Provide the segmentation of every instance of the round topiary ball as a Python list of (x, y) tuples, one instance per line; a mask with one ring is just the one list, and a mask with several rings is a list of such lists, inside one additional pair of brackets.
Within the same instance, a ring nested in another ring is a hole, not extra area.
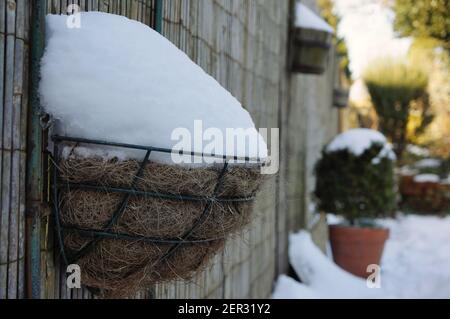
[(318, 208), (322, 211), (335, 213), (343, 216), (352, 224), (361, 219), (371, 218), (388, 215), (395, 211), (396, 203), (394, 168), (396, 158), (391, 146), (380, 132), (368, 129), (352, 129), (337, 136), (322, 150), (322, 157), (316, 164), (315, 169), (316, 179), (315, 196), (318, 203)]

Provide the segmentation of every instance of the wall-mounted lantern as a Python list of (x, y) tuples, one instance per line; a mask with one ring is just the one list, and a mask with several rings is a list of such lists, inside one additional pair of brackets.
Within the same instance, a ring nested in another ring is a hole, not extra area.
[(293, 30), (292, 45), (292, 72), (311, 74), (322, 74), (325, 70), (329, 50), (331, 47), (334, 30), (327, 22), (307, 7), (298, 1), (295, 8), (295, 21)]
[(347, 106), (349, 101), (349, 90), (341, 88), (335, 88), (333, 92), (333, 106), (337, 108), (343, 108)]

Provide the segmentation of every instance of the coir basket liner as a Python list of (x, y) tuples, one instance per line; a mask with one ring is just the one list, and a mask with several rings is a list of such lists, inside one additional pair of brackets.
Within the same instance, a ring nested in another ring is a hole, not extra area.
[[(54, 160), (54, 195), (56, 224), (63, 256), (66, 263), (76, 263), (81, 267), (81, 282), (105, 297), (127, 297), (141, 287), (160, 282), (181, 279), (188, 279), (204, 268), (211, 257), (221, 250), (227, 237), (243, 228), (250, 220), (253, 199), (263, 180), (259, 166), (218, 164), (208, 168), (193, 168), (155, 163), (150, 160), (152, 151), (171, 151), (147, 148), (144, 160), (106, 160), (99, 158), (82, 158), (74, 156), (59, 157), (61, 144), (76, 141), (75, 147), (82, 142), (98, 144), (94, 141), (58, 137), (54, 137), (55, 143)], [(111, 143), (101, 142), (105, 146)]]

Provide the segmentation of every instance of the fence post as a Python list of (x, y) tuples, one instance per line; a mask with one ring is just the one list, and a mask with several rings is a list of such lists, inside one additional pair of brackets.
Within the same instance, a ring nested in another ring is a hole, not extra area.
[(155, 30), (160, 33), (162, 33), (163, 12), (163, 0), (155, 0)]
[(40, 213), (42, 209), (43, 158), (42, 157), (42, 130), (40, 124), (39, 76), (40, 62), (44, 50), (45, 14), (45, 6), (44, 1), (36, 0), (32, 0), (31, 40), (30, 81), (30, 101), (28, 119), (28, 134), (27, 175), (27, 257), (26, 267), (27, 289), (27, 296), (33, 298), (40, 298), (40, 279), (41, 275), (40, 254)]

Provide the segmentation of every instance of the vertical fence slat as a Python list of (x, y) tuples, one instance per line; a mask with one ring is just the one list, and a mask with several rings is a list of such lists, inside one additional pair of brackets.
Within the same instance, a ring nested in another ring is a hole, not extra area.
[(24, 214), (25, 206), (23, 197), (25, 193), (23, 187), (25, 176), (25, 152), (26, 120), (24, 120), (27, 98), (26, 84), (27, 78), (27, 41), (28, 33), (26, 29), (28, 25), (29, 3), (25, 0), (9, 0), (0, 2), (0, 99), (2, 106), (0, 110), (1, 158), (0, 170), (1, 182), (0, 252), (0, 298), (23, 298), (25, 292), (24, 245)]
[(27, 197), (26, 201), (27, 211), (27, 232), (26, 236), (27, 244), (27, 262), (26, 266), (27, 274), (27, 296), (33, 298), (39, 298), (41, 295), (41, 282), (42, 278), (41, 269), (41, 223), (43, 192), (43, 176), (42, 131), (39, 120), (40, 108), (39, 93), (38, 89), (40, 60), (44, 49), (44, 25), (46, 7), (43, 1), (33, 0), (32, 4), (33, 8), (32, 12), (31, 31), (33, 35), (30, 47), (30, 69), (29, 108), (28, 113), (29, 121), (27, 129), (27, 172), (26, 191)]
[[(0, 162), (0, 183), (3, 184), (2, 172), (3, 162), (2, 164), (3, 154), (3, 126), (4, 98), (4, 80), (5, 66), (4, 61), (5, 61), (6, 21), (6, 5), (5, 1), (1, 1), (0, 4), (0, 100), (1, 104), (0, 113), (0, 142), (2, 143), (1, 147)], [(0, 300), (6, 297), (7, 288), (6, 285), (7, 280), (6, 279), (7, 270), (6, 269), (5, 258), (0, 252)], [(5, 243), (7, 240), (7, 234), (3, 228), (3, 224), (6, 214), (2, 209), (0, 215), (0, 250), (5, 249)], [(0, 207), (3, 207), (3, 201), (0, 202)]]
[[(12, 148), (12, 132), (13, 112), (14, 96), (13, 98), (14, 86), (14, 77), (15, 31), (15, 13), (16, 5), (15, 1), (8, 0), (6, 3), (6, 47), (4, 87), (3, 130), (3, 152), (2, 175), (2, 208), (0, 255), (0, 280), (5, 280), (7, 284), (6, 290), (3, 292), (6, 297), (10, 296), (14, 297), (14, 291), (16, 287), (13, 280), (8, 280), (12, 275), (9, 270), (14, 271), (14, 260), (9, 260), (9, 248), (13, 249), (17, 242), (14, 238), (15, 233), (10, 239), (10, 225), (14, 233), (14, 228), (17, 223), (15, 214), (11, 214), (11, 186)], [(7, 285), (12, 284), (11, 289)], [(10, 261), (12, 263), (10, 268)]]
[(24, 57), (25, 46), (24, 41), (24, 31), (25, 21), (24, 17), (25, 11), (25, 5), (24, 0), (19, 0), (16, 2), (15, 15), (15, 30), (16, 38), (15, 42), (14, 69), (14, 75), (13, 80), (14, 86), (13, 95), (12, 130), (12, 150), (11, 195), (10, 221), (9, 240), (10, 239), (8, 256), (10, 261), (8, 271), (8, 298), (17, 298), (18, 294), (19, 274), (18, 276), (20, 258), (19, 251), (19, 239), (24, 237), (19, 232), (21, 220), (20, 215), (20, 194), (23, 193), (20, 180), (21, 174), (21, 153), (23, 153), (21, 143), (21, 125), (23, 89), (24, 78), (23, 77), (25, 64)]
[[(18, 297), (23, 299), (26, 295), (25, 282), (26, 278), (25, 259), (26, 222), (26, 218), (25, 214), (26, 208), (26, 157), (28, 109), (29, 77), (29, 43), (31, 11), (30, 1), (26, 0), (20, 0), (19, 11), (22, 13), (18, 16), (24, 16), (18, 21), (22, 21), (18, 25), (19, 34), (24, 40), (23, 72), (23, 76), (20, 123), (20, 134), (19, 138), (20, 150), (19, 181), (20, 188), (19, 195), (19, 240), (18, 255), (19, 259), (18, 270)], [(23, 32), (20, 31), (23, 27)]]

